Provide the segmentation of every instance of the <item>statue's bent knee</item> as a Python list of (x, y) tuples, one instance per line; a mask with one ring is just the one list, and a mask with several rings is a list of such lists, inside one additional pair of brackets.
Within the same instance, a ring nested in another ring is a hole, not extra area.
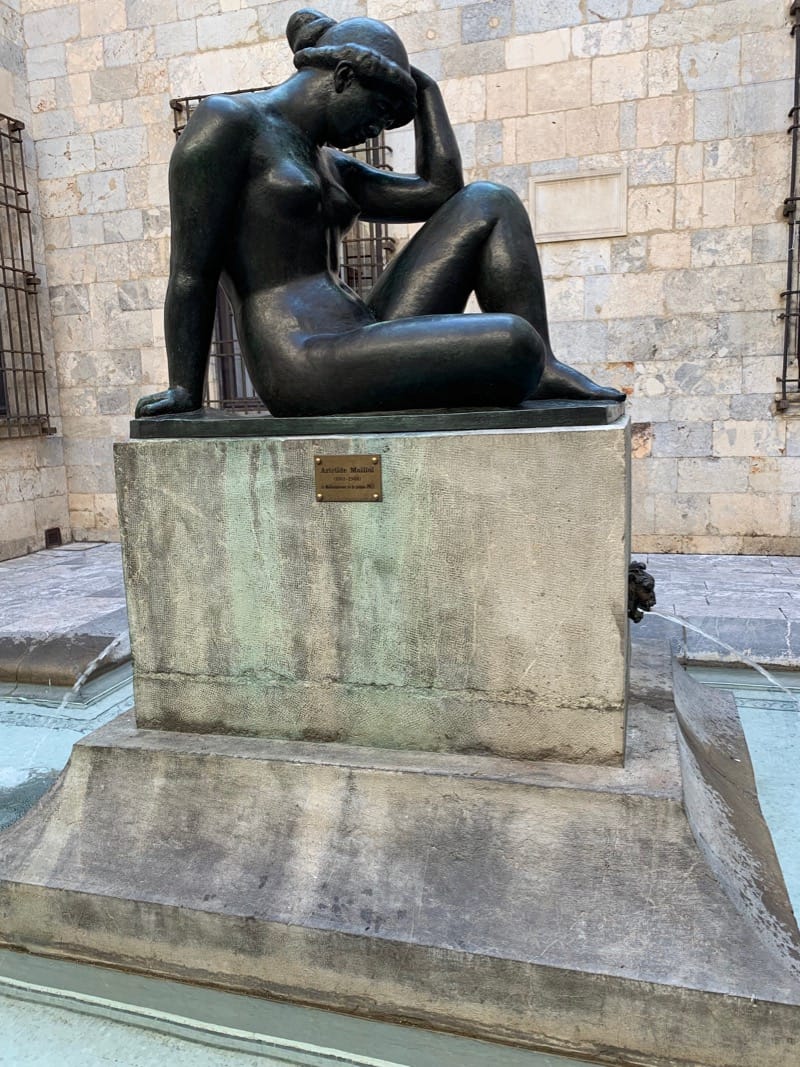
[(513, 190), (506, 186), (493, 182), (481, 180), (466, 185), (460, 194), (468, 201), (478, 204), (483, 207), (489, 206), (494, 212), (500, 212), (511, 207), (517, 209), (522, 206), (521, 200)]

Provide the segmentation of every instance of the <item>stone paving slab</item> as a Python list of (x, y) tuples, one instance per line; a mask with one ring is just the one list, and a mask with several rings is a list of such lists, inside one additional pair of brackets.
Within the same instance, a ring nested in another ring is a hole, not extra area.
[[(674, 635), (692, 660), (732, 662), (736, 657), (715, 641), (721, 641), (760, 663), (788, 666), (800, 666), (800, 557), (647, 555), (633, 555), (645, 561), (656, 582), (657, 610), (679, 617), (706, 632), (708, 637), (674, 626)], [(659, 619), (659, 632), (666, 634), (670, 625)], [(645, 623), (649, 631), (654, 634), (655, 617)], [(634, 641), (640, 636), (634, 627)]]
[[(170, 1067), (306, 1067), (586, 1067), (586, 1063), (512, 1047), (472, 1041), (463, 1037), (236, 994), (71, 962), (53, 960), (0, 950), (0, 1026), (4, 1049), (14, 1049), (16, 1065), (71, 1067), (154, 1067), (165, 1063)], [(51, 1009), (68, 1011), (72, 1025), (54, 1025), (41, 1011)], [(162, 1048), (142, 1040), (143, 1036), (165, 1042)]]
[(121, 551), (119, 544), (77, 543), (60, 548), (42, 551), (0, 564), (0, 683), (73, 686), (94, 662), (97, 671), (108, 669), (130, 658), (125, 597), (121, 566)]

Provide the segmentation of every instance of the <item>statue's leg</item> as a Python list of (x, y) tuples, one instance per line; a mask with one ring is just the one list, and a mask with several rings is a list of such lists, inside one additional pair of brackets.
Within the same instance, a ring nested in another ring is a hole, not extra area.
[(471, 292), (475, 292), (483, 311), (513, 312), (526, 319), (549, 346), (546, 306), (541, 270), (528, 216), (519, 198), (508, 188), (488, 182), (475, 182), (452, 196), (412, 238), (406, 247), (392, 259), (371, 293), (368, 302), (379, 319), (462, 311)]
[(622, 400), (625, 395), (597, 383), (555, 359), (551, 349), (543, 277), (530, 222), (522, 201), (508, 188), (487, 182), (477, 182), (465, 187), (446, 202), (388, 265), (367, 301), (378, 320), (461, 312), (473, 290), (484, 312), (512, 313), (525, 319), (542, 339), (547, 354), (543, 376), (533, 396), (543, 398)]
[(528, 322), (519, 316), (508, 314), (463, 315), (459, 314), (425, 315), (369, 323), (350, 331), (307, 336), (301, 343), (275, 352), (269, 363), (269, 375), (261, 382), (258, 365), (250, 369), (254, 384), (274, 415), (283, 416), (336, 414), (345, 412), (470, 407), (506, 407), (518, 405), (535, 391), (545, 363), (544, 342)]

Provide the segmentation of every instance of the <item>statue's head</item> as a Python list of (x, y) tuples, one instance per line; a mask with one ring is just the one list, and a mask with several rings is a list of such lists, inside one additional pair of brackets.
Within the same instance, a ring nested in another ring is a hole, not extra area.
[[(410, 63), (404, 46), (395, 32), (382, 22), (367, 18), (353, 18), (338, 22), (310, 7), (295, 12), (290, 18), (286, 30), (296, 68), (326, 70), (332, 73), (335, 92), (345, 98), (342, 102), (351, 112), (353, 132), (342, 130), (343, 147), (376, 135), (383, 129), (404, 125), (412, 119), (416, 110), (416, 84), (410, 73)], [(348, 134), (357, 138), (348, 141)]]

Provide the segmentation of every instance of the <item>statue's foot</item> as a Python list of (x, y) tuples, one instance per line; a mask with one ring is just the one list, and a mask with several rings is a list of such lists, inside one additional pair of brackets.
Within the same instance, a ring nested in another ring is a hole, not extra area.
[(182, 387), (175, 387), (162, 392), (143, 397), (137, 403), (135, 411), (135, 418), (152, 417), (190, 412), (200, 408), (201, 404), (196, 401), (187, 390)]
[(538, 387), (529, 399), (597, 400), (610, 403), (625, 401), (625, 394), (614, 388), (599, 385), (580, 372), (552, 358), (547, 364)]

